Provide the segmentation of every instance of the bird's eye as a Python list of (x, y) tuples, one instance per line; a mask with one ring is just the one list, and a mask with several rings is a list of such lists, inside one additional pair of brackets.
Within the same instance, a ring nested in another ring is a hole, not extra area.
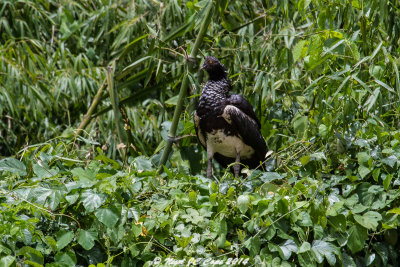
[(209, 64), (212, 64), (214, 62), (211, 60), (209, 60)]

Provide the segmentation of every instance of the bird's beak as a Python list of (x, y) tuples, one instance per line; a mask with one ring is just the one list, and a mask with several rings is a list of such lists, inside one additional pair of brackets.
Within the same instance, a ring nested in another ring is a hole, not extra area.
[(206, 64), (204, 63), (200, 68), (200, 70), (204, 70), (206, 68)]

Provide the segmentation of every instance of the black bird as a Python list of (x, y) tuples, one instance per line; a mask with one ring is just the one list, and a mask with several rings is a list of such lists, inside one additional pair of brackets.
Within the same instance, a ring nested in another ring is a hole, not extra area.
[(214, 158), (225, 168), (231, 163), (236, 162), (233, 168), (235, 177), (239, 175), (241, 167), (240, 162), (252, 168), (257, 168), (265, 159), (267, 148), (265, 141), (262, 136), (260, 130), (260, 123), (255, 114), (249, 102), (241, 95), (227, 95), (231, 88), (231, 84), (227, 77), (227, 72), (223, 64), (219, 62), (216, 58), (211, 56), (205, 58), (204, 64), (200, 67), (209, 73), (209, 79), (205, 85), (201, 94), (198, 107), (194, 114), (194, 121), (196, 133), (199, 140), (202, 145), (207, 151), (208, 160), (207, 177), (211, 179), (212, 173), (212, 159)]

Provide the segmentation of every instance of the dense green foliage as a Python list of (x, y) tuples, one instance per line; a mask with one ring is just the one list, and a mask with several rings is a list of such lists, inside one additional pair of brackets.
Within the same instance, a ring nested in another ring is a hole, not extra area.
[[(165, 263), (168, 259), (208, 258), (225, 261), (236, 258), (258, 266), (316, 266), (320, 265), (369, 266), (398, 266), (400, 245), (397, 239), (400, 209), (400, 160), (400, 86), (399, 69), (400, 8), (396, 1), (353, 0), (231, 1), (214, 1), (214, 14), (201, 47), (202, 54), (217, 56), (228, 69), (236, 91), (242, 93), (250, 100), (262, 122), (262, 132), (274, 155), (268, 166), (269, 172), (249, 171), (245, 179), (234, 179), (229, 172), (216, 172), (216, 181), (204, 179), (205, 155), (195, 139), (191, 117), (203, 80), (203, 72), (190, 75), (190, 95), (178, 131), (183, 138), (175, 146), (169, 162), (161, 175), (157, 170), (160, 154), (165, 144), (179, 85), (185, 73), (185, 66), (209, 1), (69, 1), (8, 0), (0, 2), (0, 154), (5, 157), (0, 160), (0, 265), (14, 266), (23, 262), (33, 265), (64, 266), (97, 264), (141, 266), (160, 257)], [(104, 93), (95, 114), (83, 133), (75, 138), (74, 134), (96, 93), (106, 82), (106, 68), (114, 63), (115, 86), (120, 95), (123, 119), (132, 148), (126, 162), (121, 159), (113, 114), (108, 93)]]

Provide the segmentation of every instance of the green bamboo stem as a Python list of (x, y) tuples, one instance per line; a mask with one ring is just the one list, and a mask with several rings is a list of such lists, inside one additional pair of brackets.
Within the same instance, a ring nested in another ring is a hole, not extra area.
[[(165, 148), (162, 155), (160, 163), (161, 168), (166, 162), (170, 153), (172, 146), (173, 141), (176, 135), (176, 132), (183, 104), (186, 97), (187, 88), (189, 83), (188, 75), (185, 75), (182, 82), (179, 93), (178, 100), (174, 113), (172, 122)], [(191, 51), (189, 60), (191, 59), (195, 59), (197, 55), (200, 46), (203, 40), (204, 35), (210, 22), (212, 15), (212, 10), (213, 4), (211, 0), (207, 7), (204, 18), (201, 25), (199, 33), (196, 39), (192, 50)], [(193, 73), (193, 68), (191, 63), (189, 67), (187, 64), (186, 69), (187, 71)]]
[[(109, 92), (110, 98), (114, 113), (116, 127), (118, 136), (120, 143), (125, 144), (123, 145), (128, 146), (128, 140), (126, 132), (123, 123), (121, 119), (121, 114), (119, 108), (119, 99), (118, 94), (114, 85), (113, 72), (114, 74), (115, 61), (112, 65), (107, 68), (107, 81)], [(124, 160), (125, 162), (126, 156), (126, 147), (122, 147), (121, 149)]]
[(82, 121), (79, 126), (75, 134), (75, 136), (79, 135), (84, 128), (88, 125), (92, 117), (93, 112), (94, 112), (101, 100), (103, 93), (104, 90), (106, 86), (106, 80), (104, 80), (95, 97), (87, 112), (83, 117)]

